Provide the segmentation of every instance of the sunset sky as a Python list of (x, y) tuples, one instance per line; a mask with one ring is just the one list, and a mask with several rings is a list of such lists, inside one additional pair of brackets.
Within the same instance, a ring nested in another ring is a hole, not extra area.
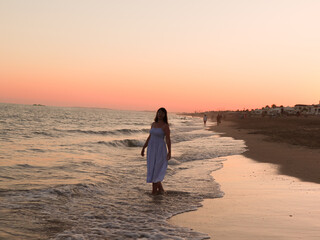
[(152, 0), (29, 0), (0, 0), (0, 102), (30, 104), (37, 103), (56, 106), (104, 107), (118, 109), (141, 110), (153, 110), (163, 106), (172, 111), (233, 110), (247, 108), (259, 108), (268, 104), (293, 105), (298, 103), (311, 104), (320, 103), (320, 1), (316, 0), (165, 0), (158, 1)]

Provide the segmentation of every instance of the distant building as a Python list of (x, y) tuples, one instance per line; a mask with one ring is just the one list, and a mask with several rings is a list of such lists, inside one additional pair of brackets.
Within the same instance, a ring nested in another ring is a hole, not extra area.
[(256, 109), (251, 112), (255, 115), (260, 115), (264, 112), (263, 111), (262, 109)]
[(303, 114), (314, 115), (320, 115), (320, 104), (307, 105), (305, 104), (296, 104), (294, 107), (296, 111), (298, 111)]
[(273, 107), (275, 108), (270, 108), (268, 111), (268, 115), (275, 116), (279, 116), (281, 113), (281, 108), (279, 107)]
[(295, 115), (297, 111), (296, 110), (294, 107), (289, 107), (288, 105), (287, 107), (283, 107), (283, 111), (285, 115)]
[(320, 115), (320, 104), (314, 104), (316, 105), (311, 105), (310, 109), (310, 113), (316, 115)]
[(273, 105), (273, 107), (266, 106), (261, 109), (257, 109), (251, 110), (251, 115), (272, 116), (279, 116), (288, 115), (286, 116), (299, 114), (308, 115), (316, 115), (320, 116), (320, 103), (318, 104), (314, 104), (310, 105), (304, 104), (297, 104), (293, 107), (288, 106), (286, 107)]
[(302, 113), (303, 112), (307, 112), (308, 110), (308, 105), (304, 104), (296, 104), (294, 107), (294, 109), (298, 112)]

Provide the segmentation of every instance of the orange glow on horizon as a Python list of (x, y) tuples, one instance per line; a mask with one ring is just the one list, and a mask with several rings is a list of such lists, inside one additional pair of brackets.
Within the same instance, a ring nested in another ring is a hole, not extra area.
[(320, 33), (318, 29), (320, 2), (291, 0), (286, 0), (279, 2), (261, 1), (257, 2), (237, 1), (224, 2), (208, 1), (197, 3), (188, 0), (166, 1), (159, 3), (144, 1), (134, 4), (128, 0), (125, 6), (116, 1), (100, 2), (95, 3), (71, 1), (60, 5), (61, 3), (36, 1), (32, 4), (16, 0), (2, 3), (0, 10), (0, 29), (4, 37), (0, 41), (0, 102), (7, 102), (27, 104), (39, 103), (47, 105), (97, 107), (136, 110), (153, 110), (163, 105), (171, 111), (185, 112), (212, 110), (230, 110), (259, 108), (268, 104), (289, 105), (300, 103), (312, 104), (319, 102), (320, 74), (318, 69), (320, 62), (320, 50), (319, 45)]

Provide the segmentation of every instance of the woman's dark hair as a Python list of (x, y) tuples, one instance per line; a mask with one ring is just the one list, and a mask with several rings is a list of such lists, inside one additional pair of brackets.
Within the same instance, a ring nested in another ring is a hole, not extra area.
[(161, 107), (163, 108), (159, 108), (157, 111), (156, 116), (154, 120), (156, 122), (158, 122), (158, 112), (161, 111), (164, 113), (165, 113), (165, 115), (163, 119), (163, 120), (167, 125), (168, 123), (167, 112), (165, 108)]

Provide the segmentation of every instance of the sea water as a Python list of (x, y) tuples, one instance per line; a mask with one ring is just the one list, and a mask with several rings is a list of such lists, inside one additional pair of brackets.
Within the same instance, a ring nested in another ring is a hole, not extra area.
[(170, 112), (168, 116), (171, 130), (172, 154), (163, 185), (168, 194), (156, 196), (151, 195), (151, 184), (146, 184), (146, 158), (140, 155), (141, 149), (148, 136), (151, 124), (154, 120), (156, 108), (154, 112), (121, 111), (105, 109), (83, 108), (73, 108), (4, 104), (0, 104), (0, 239), (128, 239), (206, 239), (208, 235), (168, 224), (167, 219), (176, 214), (197, 209), (204, 198), (218, 198), (223, 196), (218, 183), (209, 175), (222, 167), (223, 156), (242, 153), (245, 149), (243, 141), (225, 137), (206, 129), (201, 119), (178, 115)]

